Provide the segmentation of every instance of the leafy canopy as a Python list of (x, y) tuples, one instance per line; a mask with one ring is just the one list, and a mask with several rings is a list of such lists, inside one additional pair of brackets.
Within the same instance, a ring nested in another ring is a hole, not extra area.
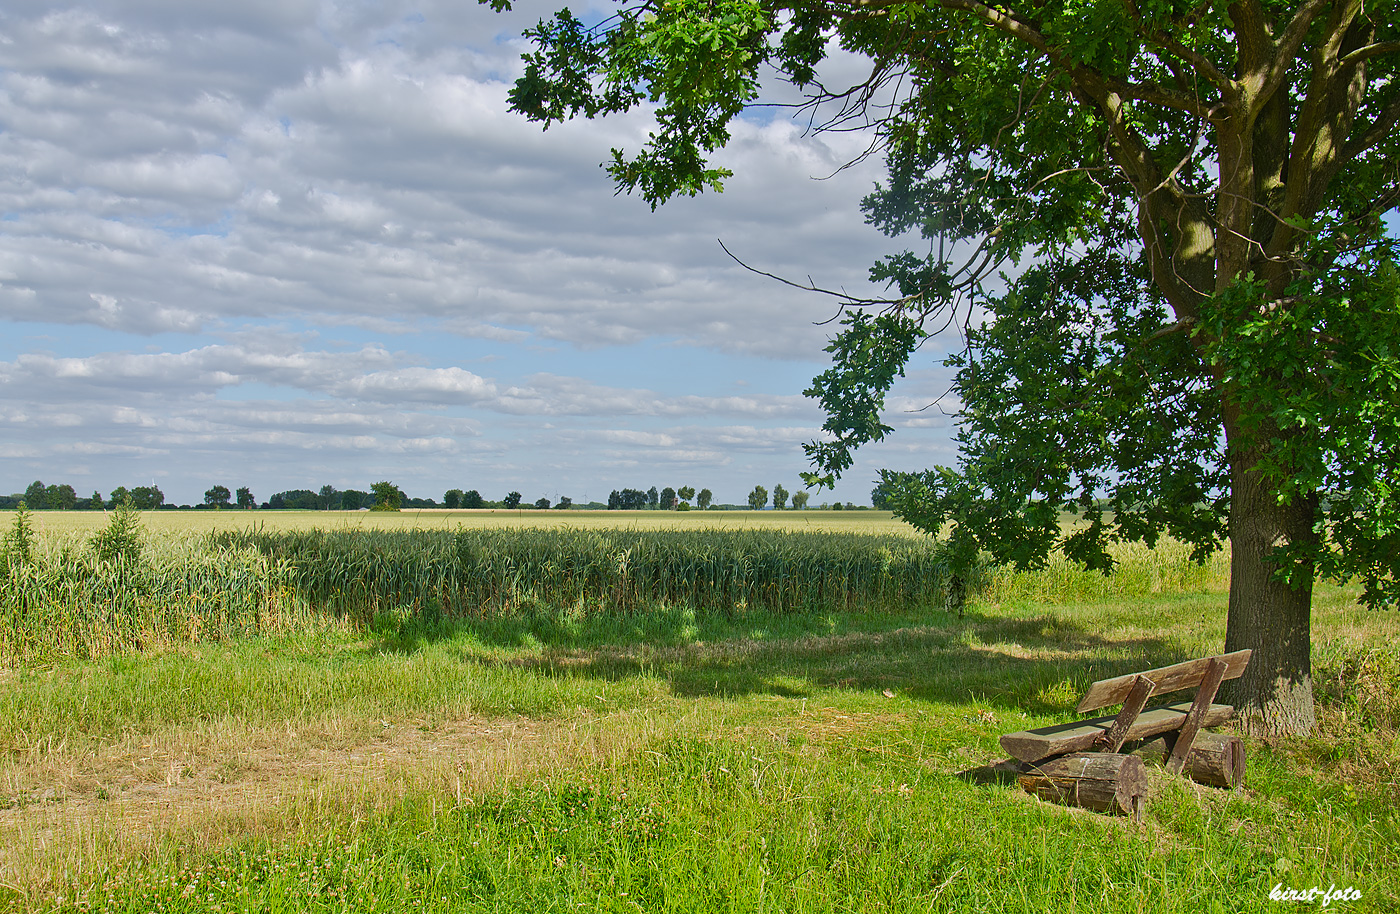
[[(1111, 541), (1180, 537), (1202, 557), (1232, 533), (1244, 487), (1304, 519), (1271, 555), (1281, 577), (1305, 584), (1314, 572), (1362, 579), (1372, 604), (1400, 597), (1400, 512), (1395, 499), (1400, 420), (1396, 246), (1384, 223), (1400, 196), (1400, 0), (1246, 0), (1187, 4), (1174, 0), (792, 0), (645, 0), (587, 24), (565, 10), (526, 33), (537, 46), (510, 97), (515, 110), (544, 124), (652, 105), (658, 126), (640, 152), (612, 151), (611, 177), (653, 204), (720, 185), (729, 172), (708, 160), (728, 139), (731, 120), (759, 100), (764, 78), (776, 76), (805, 89), (815, 129), (868, 129), (888, 165), (887, 179), (863, 202), (867, 221), (890, 236), (914, 238), (915, 249), (886, 257), (870, 273), (891, 290), (887, 300), (855, 301), (831, 347), (833, 365), (809, 390), (827, 409), (826, 438), (807, 446), (816, 468), (805, 481), (828, 485), (852, 465), (852, 450), (891, 432), (881, 417), (886, 394), (926, 339), (957, 325), (967, 344), (952, 360), (961, 410), (959, 468), (883, 476), (881, 484), (899, 514), (932, 533), (948, 528), (954, 561), (969, 561), (980, 549), (1021, 565), (1037, 565), (1058, 545), (1092, 567), (1108, 568)], [(869, 76), (855, 86), (824, 86), (820, 66), (838, 48), (869, 60)], [(1085, 519), (1066, 537), (1058, 521), (1064, 508)]]

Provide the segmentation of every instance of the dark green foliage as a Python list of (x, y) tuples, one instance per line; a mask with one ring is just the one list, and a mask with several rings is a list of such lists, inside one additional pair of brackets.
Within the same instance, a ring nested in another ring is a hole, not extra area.
[(30, 515), (25, 502), (20, 501), (11, 529), (5, 534), (3, 556), (7, 572), (25, 566), (31, 562), (33, 553), (35, 536)]
[(484, 502), (482, 497), (477, 490), (469, 490), (463, 494), (461, 502), (461, 507), (465, 509), (478, 509), (483, 507)]
[[(161, 507), (165, 502), (165, 496), (158, 486), (153, 484), (149, 486), (137, 486), (130, 490), (130, 499), (134, 507), (140, 510), (151, 510)], [(113, 502), (119, 501), (114, 492)]]
[(139, 515), (133, 502), (129, 499), (116, 505), (105, 527), (95, 533), (88, 541), (99, 562), (118, 563), (133, 568), (140, 564), (143, 535)]
[(396, 485), (388, 481), (381, 481), (373, 484), (371, 488), (374, 497), (374, 501), (371, 510), (382, 511), (398, 511), (404, 499), (404, 494)]
[(522, 499), (522, 495), (517, 491), (512, 491), (505, 496), (502, 503), (505, 508), (510, 509), (518, 508)]

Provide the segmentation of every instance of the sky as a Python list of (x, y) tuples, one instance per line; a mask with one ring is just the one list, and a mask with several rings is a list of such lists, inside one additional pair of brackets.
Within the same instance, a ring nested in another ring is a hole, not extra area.
[[(530, 0), (501, 15), (467, 0), (134, 0), (73, 4), (8, 0), (0, 10), (0, 492), (22, 492), (31, 481), (72, 484), (79, 494), (156, 483), (171, 503), (199, 503), (210, 486), (249, 487), (260, 501), (290, 488), (362, 489), (387, 478), (411, 496), (441, 499), (448, 488), (600, 502), (619, 488), (710, 487), (717, 502), (743, 503), (755, 485), (799, 490), (805, 443), (821, 435), (822, 411), (801, 393), (826, 366), (835, 302), (744, 270), (718, 244), (760, 270), (862, 295), (882, 292), (866, 280), (871, 263), (906, 246), (865, 225), (858, 204), (882, 175), (878, 160), (842, 170), (866, 145), (861, 134), (807, 134), (786, 108), (758, 108), (735, 126), (733, 143), (715, 159), (736, 173), (723, 193), (676, 200), (656, 209), (617, 190), (601, 167), (613, 146), (636, 152), (652, 126), (648, 111), (542, 129), (507, 110), (506, 92), (521, 69), (522, 30), (553, 13), (560, 0)], [(866, 503), (879, 467), (913, 470), (954, 461), (946, 393), (949, 374), (931, 348), (893, 393), (885, 420), (897, 433), (864, 451), (836, 489), (811, 498)], [(827, 79), (858, 76), (857, 62), (837, 59)], [(789, 86), (773, 85), (772, 99), (792, 98)]]

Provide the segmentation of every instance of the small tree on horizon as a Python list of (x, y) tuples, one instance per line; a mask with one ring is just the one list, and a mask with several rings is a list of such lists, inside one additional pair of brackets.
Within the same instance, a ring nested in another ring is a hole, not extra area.
[(700, 510), (707, 510), (710, 506), (713, 499), (713, 495), (710, 489), (706, 488), (702, 488), (697, 495), (697, 505)]
[(791, 499), (793, 510), (806, 510), (810, 495), (807, 491), (799, 491), (792, 494)]
[(461, 502), (461, 507), (465, 509), (479, 509), (483, 507), (484, 501), (482, 497), (478, 491), (474, 489), (468, 491), (463, 494)]
[(680, 501), (687, 503), (695, 496), (696, 490), (690, 486), (680, 486), (677, 491), (677, 495)]
[(773, 488), (772, 502), (775, 509), (782, 510), (786, 508), (787, 501), (789, 493), (780, 483)]
[(445, 491), (443, 502), (445, 507), (449, 509), (455, 509), (460, 506), (464, 492), (460, 489), (455, 488)]
[(381, 481), (373, 484), (371, 490), (374, 496), (374, 503), (370, 510), (379, 511), (399, 511), (403, 500), (403, 493), (396, 485), (388, 481)]
[(523, 496), (517, 491), (511, 491), (505, 497), (502, 502), (504, 507), (508, 509), (515, 509), (519, 507)]
[(233, 495), (227, 487), (220, 485), (215, 485), (204, 493), (204, 504), (220, 509), (227, 507)]
[(752, 510), (761, 510), (768, 504), (769, 494), (766, 488), (758, 484), (748, 496), (748, 504)]
[(246, 509), (251, 509), (256, 507), (256, 500), (248, 486), (236, 488), (236, 502), (239, 508)]

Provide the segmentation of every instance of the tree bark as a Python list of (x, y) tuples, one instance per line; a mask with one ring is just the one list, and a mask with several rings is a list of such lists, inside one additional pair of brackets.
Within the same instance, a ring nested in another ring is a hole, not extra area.
[[(1276, 565), (1270, 555), (1277, 546), (1309, 544), (1316, 540), (1313, 526), (1317, 513), (1316, 495), (1298, 495), (1288, 504), (1280, 504), (1276, 491), (1258, 467), (1257, 451), (1248, 447), (1235, 448), (1232, 441), (1231, 470), (1232, 482), (1230, 528), (1232, 559), (1225, 651), (1251, 649), (1254, 654), (1242, 677), (1222, 688), (1222, 700), (1234, 705), (1243, 729), (1256, 736), (1305, 735), (1315, 724), (1310, 657), (1310, 617), (1313, 575), (1310, 566), (1301, 570), (1291, 583), (1275, 579)], [(1242, 437), (1231, 416), (1226, 417), (1227, 435), (1236, 442)], [(1268, 439), (1268, 434), (1255, 432), (1255, 440)]]

